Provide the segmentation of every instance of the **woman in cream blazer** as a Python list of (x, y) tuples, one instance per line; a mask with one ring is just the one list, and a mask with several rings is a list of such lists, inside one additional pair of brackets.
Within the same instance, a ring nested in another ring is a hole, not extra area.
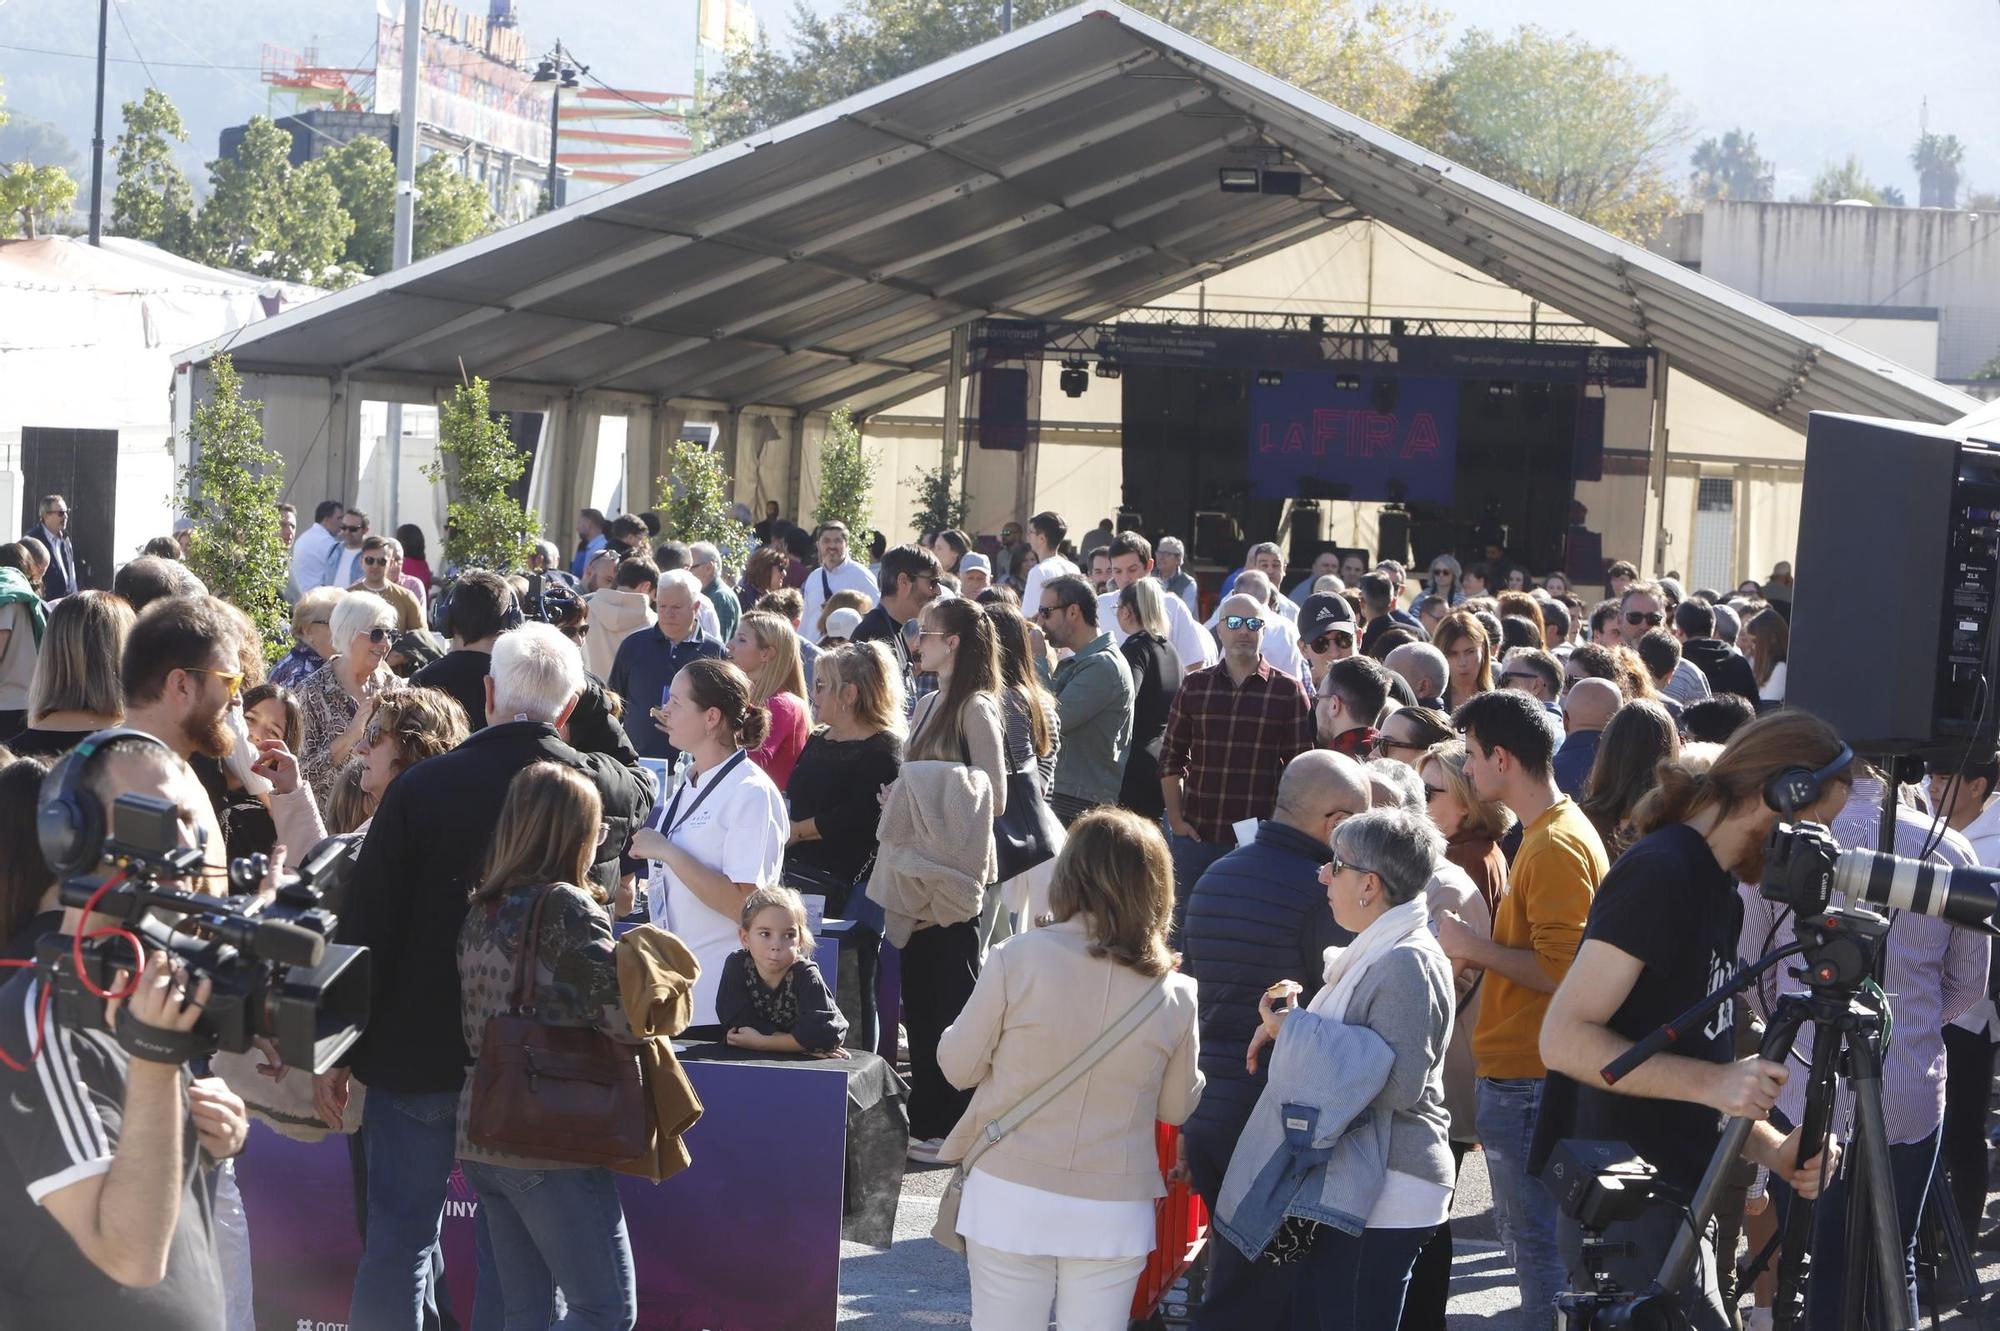
[(1151, 988), (1164, 988), (1166, 997), (1145, 1021), (1070, 1087), (980, 1156), (966, 1181), (957, 1227), (967, 1244), (975, 1331), (1046, 1330), (1052, 1310), (1062, 1331), (1124, 1331), (1136, 1282), (1156, 1239), (1155, 1200), (1165, 1194), (1155, 1140), (1155, 1122), (1182, 1123), (1201, 1094), (1195, 982), (1174, 972), (1165, 940), (1172, 909), (1172, 869), (1164, 841), (1156, 825), (1124, 810), (1100, 809), (1072, 825), (1050, 889), (1055, 924), (1007, 940), (990, 953), (970, 1000), (939, 1043), (939, 1067), (955, 1086), (975, 1089), (970, 1107), (946, 1140), (940, 1160), (962, 1160), (986, 1128), (1058, 1074)]

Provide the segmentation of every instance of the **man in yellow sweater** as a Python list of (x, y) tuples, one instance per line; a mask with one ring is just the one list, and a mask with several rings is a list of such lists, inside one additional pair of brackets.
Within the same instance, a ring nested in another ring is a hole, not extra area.
[(1478, 695), (1459, 708), (1453, 722), (1467, 737), (1466, 773), (1479, 797), (1501, 802), (1520, 820), (1525, 832), (1509, 872), (1509, 887), (1495, 909), (1490, 939), (1475, 932), (1448, 911), (1440, 914), (1437, 940), (1451, 960), (1485, 970), (1484, 995), (1472, 1045), (1477, 1068), (1477, 1127), (1486, 1158), (1499, 1226), (1521, 1285), (1521, 1327), (1541, 1329), (1551, 1324), (1553, 1301), (1565, 1286), (1565, 1267), (1558, 1251), (1555, 1200), (1527, 1166), (1546, 1071), (1539, 1054), (1540, 1029), (1550, 998), (1569, 969), (1581, 942), (1594, 891), (1609, 867), (1601, 839), (1585, 815), (1556, 785), (1552, 762), (1558, 737), (1540, 703), (1522, 692), (1500, 691)]

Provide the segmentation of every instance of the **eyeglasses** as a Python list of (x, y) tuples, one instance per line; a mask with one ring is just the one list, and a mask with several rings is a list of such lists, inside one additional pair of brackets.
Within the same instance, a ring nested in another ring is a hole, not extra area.
[(389, 642), (394, 638), (396, 632), (393, 628), (375, 627), (366, 631), (366, 636), (371, 644), (378, 645)]
[(1345, 869), (1351, 869), (1364, 874), (1375, 874), (1379, 877), (1378, 871), (1372, 869), (1354, 862), (1344, 861), (1337, 849), (1332, 852), (1332, 858), (1328, 866), (1331, 875), (1337, 875)]
[(365, 532), (368, 528), (364, 525), (350, 525), (343, 523), (340, 530), (345, 533), (356, 534)]
[(66, 508), (53, 508), (46, 511), (46, 516), (67, 516), (70, 510)]
[(1044, 605), (1035, 610), (1034, 615), (1037, 620), (1043, 619), (1057, 612), (1061, 607), (1055, 606)]
[(1224, 627), (1231, 630), (1242, 630), (1246, 629), (1261, 631), (1266, 622), (1263, 618), (1255, 616), (1229, 615), (1224, 617), (1223, 622)]
[(232, 700), (240, 696), (245, 676), (240, 670), (234, 672), (202, 667), (186, 667), (189, 672), (209, 675), (222, 682)]
[(1348, 647), (1352, 647), (1353, 637), (1351, 632), (1329, 631), (1316, 637), (1308, 644), (1309, 650), (1317, 654), (1323, 654), (1331, 650), (1334, 644), (1333, 640), (1337, 632), (1344, 640), (1340, 645)]
[(1374, 753), (1383, 754), (1392, 749), (1408, 750), (1414, 752), (1424, 750), (1427, 746), (1420, 744), (1397, 740), (1384, 734), (1377, 736), (1369, 746)]
[(1501, 674), (1500, 683), (1503, 688), (1517, 682), (1533, 682), (1541, 678), (1532, 672), (1506, 671)]
[(384, 557), (371, 557), (365, 556), (362, 560), (363, 565), (371, 567), (386, 566), (388, 560)]
[(1449, 569), (1441, 567), (1435, 567), (1430, 570), (1431, 577), (1436, 578), (1442, 578), (1449, 577), (1451, 573)]
[(1623, 613), (1625, 623), (1632, 626), (1637, 626), (1643, 623), (1653, 627), (1658, 627), (1664, 623), (1664, 612), (1649, 612), (1627, 611)]

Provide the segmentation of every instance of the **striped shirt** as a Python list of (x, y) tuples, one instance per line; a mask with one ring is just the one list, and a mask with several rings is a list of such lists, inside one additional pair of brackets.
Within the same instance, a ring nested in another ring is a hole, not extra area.
[(1233, 825), (1244, 818), (1263, 819), (1272, 815), (1282, 770), (1294, 757), (1315, 745), (1313, 702), (1299, 679), (1260, 659), (1256, 670), (1239, 685), (1231, 679), (1225, 663), (1188, 673), (1170, 708), (1159, 764), (1161, 778), (1182, 777), (1181, 815), (1205, 841), (1234, 845)]

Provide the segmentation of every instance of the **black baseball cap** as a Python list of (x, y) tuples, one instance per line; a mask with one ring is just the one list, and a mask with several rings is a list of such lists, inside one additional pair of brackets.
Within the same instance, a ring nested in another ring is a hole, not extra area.
[(1309, 642), (1336, 627), (1342, 627), (1351, 634), (1356, 631), (1351, 608), (1344, 598), (1333, 594), (1320, 593), (1308, 596), (1300, 610), (1297, 623), (1300, 640)]

